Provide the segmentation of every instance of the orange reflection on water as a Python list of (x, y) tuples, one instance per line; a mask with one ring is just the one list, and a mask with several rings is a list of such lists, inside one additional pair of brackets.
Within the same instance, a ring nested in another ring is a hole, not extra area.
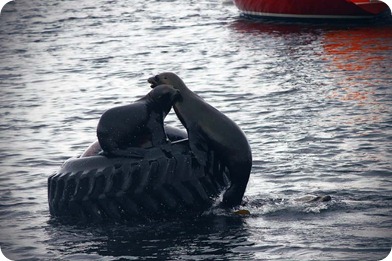
[(342, 88), (338, 91), (333, 91), (330, 95), (326, 96), (331, 99), (338, 99), (342, 101), (357, 101), (358, 105), (362, 106), (366, 104), (377, 104), (372, 97), (376, 94), (375, 93), (374, 91), (365, 91), (367, 90), (361, 91), (357, 91), (351, 88)]
[(361, 87), (361, 90), (353, 90), (348, 99), (353, 99), (356, 97), (361, 100), (364, 93), (369, 91), (362, 88), (374, 85), (381, 78), (383, 83), (388, 78), (392, 79), (390, 72), (392, 53), (392, 27), (388, 26), (386, 27), (362, 27), (349, 30), (342, 30), (326, 32), (323, 41), (323, 46), (326, 59), (330, 62), (331, 71), (342, 75), (342, 80), (341, 85), (345, 86), (345, 90), (348, 91), (347, 87), (354, 86)]
[(385, 61), (385, 52), (392, 52), (392, 27), (364, 27), (362, 28), (357, 28), (350, 30), (327, 32), (324, 37), (324, 41), (323, 46), (326, 53), (334, 65), (338, 68), (345, 71), (361, 71), (365, 74), (370, 67), (379, 65), (381, 61)]
[(388, 111), (384, 103), (378, 100), (387, 90), (380, 90), (379, 87), (384, 86), (388, 88), (392, 86), (385, 86), (388, 81), (392, 84), (391, 68), (392, 58), (392, 27), (388, 26), (382, 27), (362, 27), (350, 29), (330, 31), (325, 33), (322, 44), (324, 49), (325, 58), (329, 63), (328, 68), (337, 80), (334, 90), (326, 98), (352, 103), (352, 106), (361, 106), (361, 112), (356, 115), (350, 115), (341, 116), (343, 122), (351, 124), (366, 124), (372, 122), (379, 122), (383, 121), (387, 114), (384, 112)]

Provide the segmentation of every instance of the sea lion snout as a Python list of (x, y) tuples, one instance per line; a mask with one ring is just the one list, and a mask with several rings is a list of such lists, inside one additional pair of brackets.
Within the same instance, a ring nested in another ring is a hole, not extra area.
[(159, 80), (159, 75), (155, 75), (157, 76), (151, 77), (148, 79), (148, 82), (151, 83), (151, 88), (154, 88), (159, 85), (160, 79)]
[(176, 75), (172, 73), (162, 73), (148, 79), (148, 82), (151, 83), (151, 88), (154, 88), (158, 86), (158, 85), (165, 84), (173, 85), (174, 87), (175, 79)]

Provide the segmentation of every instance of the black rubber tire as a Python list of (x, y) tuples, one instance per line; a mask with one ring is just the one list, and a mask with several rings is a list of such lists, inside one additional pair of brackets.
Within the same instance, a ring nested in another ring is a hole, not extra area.
[(81, 158), (73, 158), (66, 161), (59, 171), (48, 177), (48, 195), (49, 207), (51, 215), (59, 217), (72, 217), (82, 221), (103, 221), (107, 220), (122, 221), (127, 221), (156, 218), (165, 218), (174, 214), (176, 216), (187, 213), (199, 213), (211, 207), (215, 199), (229, 184), (227, 176), (227, 169), (216, 160), (213, 153), (208, 153), (206, 166), (202, 167), (196, 160), (190, 151), (187, 141), (182, 141), (170, 146), (169, 151), (156, 148), (145, 150), (145, 155), (143, 159), (127, 157), (108, 158), (103, 156), (96, 156)]

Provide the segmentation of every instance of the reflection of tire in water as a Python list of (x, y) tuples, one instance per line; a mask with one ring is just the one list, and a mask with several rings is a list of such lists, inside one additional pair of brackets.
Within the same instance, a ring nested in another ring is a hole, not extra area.
[(188, 213), (199, 213), (211, 207), (215, 198), (229, 185), (226, 175), (227, 170), (215, 159), (213, 152), (209, 153), (206, 167), (201, 167), (197, 162), (189, 150), (187, 140), (172, 145), (170, 153), (159, 148), (146, 149), (144, 158), (108, 158), (101, 156), (95, 156), (83, 158), (75, 158), (67, 160), (60, 170), (48, 178), (48, 196), (50, 212), (53, 216), (61, 216), (74, 217), (80, 220), (94, 221), (115, 220), (123, 221), (148, 218), (158, 218)]

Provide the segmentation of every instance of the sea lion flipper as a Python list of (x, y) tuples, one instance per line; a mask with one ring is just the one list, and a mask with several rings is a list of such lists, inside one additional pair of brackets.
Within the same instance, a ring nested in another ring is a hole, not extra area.
[(196, 131), (191, 131), (193, 132), (188, 132), (189, 140), (191, 142), (189, 142), (191, 150), (200, 164), (203, 166), (206, 164), (207, 160), (207, 155), (208, 147), (206, 139), (202, 136), (200, 132)]

